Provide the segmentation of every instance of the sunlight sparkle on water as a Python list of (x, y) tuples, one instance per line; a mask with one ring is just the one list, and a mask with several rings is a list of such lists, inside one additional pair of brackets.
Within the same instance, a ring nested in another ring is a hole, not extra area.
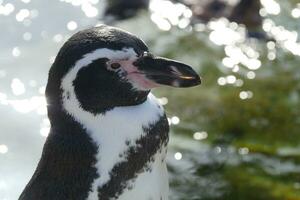
[(92, 17), (96, 17), (98, 14), (98, 9), (90, 4), (85, 4), (87, 3), (83, 4), (81, 8), (83, 12), (84, 12), (86, 16), (92, 18)]
[(249, 99), (253, 97), (253, 92), (249, 91), (241, 91), (239, 95), (240, 99), (244, 100)]
[(276, 45), (275, 42), (271, 41), (270, 40), (267, 44), (267, 48), (271, 50), (273, 50), (274, 49)]
[(244, 82), (243, 80), (239, 79), (238, 78), (235, 84), (235, 86), (239, 87), (243, 86)]
[(214, 150), (216, 154), (220, 154), (222, 152), (222, 148), (218, 146), (214, 148)]
[(247, 155), (249, 153), (249, 149), (246, 147), (242, 147), (244, 148), (239, 148), (238, 153), (241, 155)]
[(286, 29), (282, 26), (274, 26), (271, 28), (271, 32), (276, 38), (276, 40), (283, 41), (287, 41), (296, 42), (298, 37), (298, 33), (295, 31), (290, 31)]
[(226, 77), (219, 77), (217, 81), (217, 83), (221, 86), (223, 86), (227, 84), (233, 84), (235, 86), (240, 87), (243, 85), (243, 81), (244, 80), (238, 79), (233, 75), (229, 75)]
[(46, 106), (46, 100), (44, 96), (34, 96), (28, 99), (9, 100), (7, 100), (8, 104), (12, 106), (15, 110), (21, 113), (28, 113), (35, 110), (36, 110), (38, 113), (39, 109), (43, 110), (43, 116), (45, 113), (44, 109), (45, 110), (47, 111)]
[(43, 123), (44, 126), (50, 126), (50, 120), (48, 118), (44, 118), (42, 123)]
[(39, 89), (39, 93), (41, 94), (45, 94), (46, 87), (45, 86), (41, 86)]
[(259, 58), (259, 52), (255, 51), (252, 47), (248, 46), (243, 46), (242, 49), (243, 47), (243, 52), (245, 52), (248, 57), (256, 59)]
[(181, 160), (182, 158), (182, 153), (178, 152), (177, 151), (174, 155), (174, 158), (177, 160)]
[(209, 36), (209, 39), (213, 42), (218, 45), (228, 45), (233, 44), (239, 42), (243, 42), (245, 39), (245, 29), (241, 27), (236, 28), (238, 29), (232, 29), (234, 28), (230, 26), (230, 22), (226, 19), (225, 18), (221, 18), (219, 19), (214, 21), (210, 21), (208, 24), (208, 26), (212, 31)]
[[(232, 63), (234, 64), (238, 64), (239, 62), (239, 60), (246, 59), (247, 59), (246, 55), (243, 53), (242, 49), (234, 45), (227, 45), (229, 46), (225, 46), (225, 52), (228, 57), (228, 58), (232, 59)], [(225, 65), (224, 62), (223, 64)]]
[(155, 13), (151, 15), (151, 20), (157, 25), (159, 29), (166, 31), (170, 30), (171, 29), (171, 25), (168, 21), (168, 20), (162, 18), (156, 14)]
[(272, 20), (267, 18), (268, 19), (264, 19), (263, 22), (262, 27), (264, 31), (269, 32), (271, 31), (271, 28), (275, 26), (275, 24)]
[(261, 61), (256, 59), (250, 59), (244, 62), (242, 63), (249, 68), (251, 70), (256, 70), (260, 68), (261, 66)]
[(3, 78), (7, 75), (5, 70), (0, 70), (0, 78)]
[(265, 17), (268, 15), (268, 14), (265, 8), (261, 8), (259, 11), (260, 16)]
[(271, 59), (271, 61), (276, 59), (276, 54), (273, 52), (269, 52), (267, 56), (270, 61)]
[[(227, 68), (232, 68), (236, 66), (240, 63), (244, 65), (249, 68), (249, 69), (254, 70), (258, 69), (261, 65), (261, 63), (259, 59), (258, 61), (259, 55), (260, 54), (251, 47), (244, 44), (235, 44), (233, 45), (229, 45), (225, 46), (225, 52), (228, 57), (223, 58), (222, 62), (224, 66), (229, 67)], [(237, 69), (233, 70), (236, 72), (239, 70)]]
[(30, 41), (32, 38), (32, 34), (29, 32), (25, 32), (23, 35), (23, 39), (26, 41)]
[(241, 91), (239, 95), (242, 100), (244, 100), (248, 98), (248, 96), (247, 92), (243, 91), (242, 92)]
[(7, 99), (7, 95), (4, 93), (0, 93), (0, 104), (5, 105), (7, 105), (8, 104)]
[(292, 17), (296, 18), (300, 18), (300, 8), (294, 8), (291, 12)]
[(54, 34), (53, 41), (57, 43), (58, 43), (62, 42), (63, 38), (64, 37), (60, 34), (56, 34), (55, 36)]
[[(265, 19), (263, 22), (263, 29), (271, 35), (276, 41), (279, 45), (289, 51), (295, 55), (300, 56), (300, 43), (296, 41), (298, 41), (298, 35), (297, 31), (291, 31), (282, 26), (276, 26), (274, 22), (270, 19)], [(270, 61), (271, 60), (274, 60), (276, 57), (276, 55), (272, 54), (268, 57)], [(272, 43), (268, 43), (267, 46), (270, 50), (274, 45), (269, 46)]]
[(49, 133), (50, 129), (50, 127), (43, 127), (40, 129), (40, 133), (43, 137), (47, 137)]
[(226, 77), (226, 79), (227, 83), (232, 84), (234, 84), (236, 80), (236, 77), (234, 75), (230, 75)]
[(199, 23), (194, 25), (194, 30), (198, 32), (201, 32), (206, 30), (206, 25), (204, 24)]
[(8, 151), (8, 147), (6, 145), (2, 144), (0, 146), (0, 153), (3, 154), (7, 153)]
[(233, 75), (229, 75), (225, 77), (219, 77), (217, 81), (219, 85), (224, 86), (222, 85), (230, 84), (234, 84), (236, 82), (237, 78)]
[(256, 75), (255, 72), (251, 71), (250, 70), (247, 74), (247, 78), (250, 79), (254, 79)]
[(51, 56), (49, 59), (50, 64), (53, 64), (55, 60), (56, 56)]
[(77, 23), (75, 21), (71, 21), (69, 22), (68, 22), (67, 26), (68, 30), (72, 31), (76, 29), (77, 29)]
[(239, 61), (231, 57), (226, 57), (222, 59), (222, 64), (227, 67), (229, 68), (233, 68), (235, 65), (239, 63)]
[(30, 0), (20, 0), (24, 3), (30, 3), (32, 1)]
[(170, 30), (172, 25), (174, 26), (178, 26), (180, 28), (185, 28), (189, 25), (190, 21), (191, 16), (192, 18), (192, 13), (190, 9), (184, 5), (180, 3), (174, 3), (170, 1), (166, 0), (151, 0), (149, 8), (152, 13), (151, 15), (151, 19), (161, 30), (165, 30), (166, 31)]
[(30, 13), (28, 9), (21, 9), (16, 15), (16, 20), (19, 22), (25, 21), (23, 20), (30, 16)]
[(202, 140), (207, 138), (208, 136), (207, 132), (203, 131), (201, 132), (196, 132), (193, 134), (193, 138), (196, 140)]
[(36, 111), (38, 115), (46, 115), (47, 113), (47, 107), (46, 106), (42, 106), (38, 108), (37, 109)]
[(15, 9), (14, 5), (10, 3), (6, 3), (8, 4), (2, 5), (0, 3), (0, 15), (4, 15), (7, 16), (11, 14)]
[(30, 16), (31, 18), (35, 18), (39, 16), (39, 11), (35, 9), (31, 10), (30, 11)]
[(14, 47), (12, 51), (12, 55), (15, 57), (19, 57), (21, 55), (21, 51), (20, 51), (19, 47)]
[(260, 0), (262, 5), (267, 13), (270, 14), (274, 15), (278, 15), (280, 13), (281, 9), (279, 4), (274, 0)]
[(32, 87), (36, 87), (37, 85), (37, 81), (33, 80), (30, 80), (29, 82), (29, 86)]
[(182, 29), (186, 28), (190, 23), (190, 20), (186, 18), (182, 19), (181, 19), (178, 24), (178, 27)]
[(248, 98), (252, 98), (253, 96), (253, 92), (251, 91), (247, 91)]
[(23, 25), (27, 27), (31, 25), (32, 21), (28, 19), (26, 19), (23, 21)]
[(226, 85), (226, 78), (222, 77), (219, 77), (217, 81), (219, 85), (223, 86)]
[[(8, 189), (7, 188), (7, 182), (3, 180), (0, 180), (0, 190)], [(4, 199), (0, 199), (3, 200), (7, 200), (5, 197)]]
[(14, 95), (18, 96), (25, 93), (26, 90), (24, 85), (22, 81), (17, 78), (15, 78), (12, 80), (11, 87), (12, 91)]
[(99, 10), (94, 5), (98, 4), (99, 2), (99, 0), (59, 0), (62, 2), (68, 3), (73, 5), (74, 6), (80, 6), (82, 11), (83, 11), (86, 16), (90, 18), (96, 17), (99, 13)]
[(168, 102), (168, 98), (164, 97), (160, 98), (158, 98), (159, 103), (162, 105), (166, 105)]
[[(222, 64), (226, 67), (232, 69), (232, 72), (236, 73), (240, 71), (240, 67), (244, 66), (251, 70), (258, 70), (261, 66), (261, 62), (259, 59), (260, 55), (258, 51), (256, 51), (254, 46), (246, 39), (246, 31), (244, 27), (239, 25), (236, 23), (230, 22), (224, 18), (220, 18), (220, 19), (208, 22), (208, 27), (211, 31), (209, 38), (211, 41), (217, 45), (224, 46), (226, 56), (222, 60)], [(243, 82), (236, 83), (237, 81), (236, 76), (230, 75), (226, 77), (219, 77), (217, 81), (219, 85), (233, 84), (236, 86), (241, 86)]]
[(234, 72), (238, 72), (240, 68), (239, 67), (238, 65), (235, 65), (232, 70)]
[(180, 123), (180, 121), (179, 117), (175, 116), (174, 115), (171, 119), (171, 123), (175, 125), (176, 125)]
[(43, 39), (44, 39), (48, 37), (48, 35), (47, 31), (43, 30), (42, 30), (40, 34)]

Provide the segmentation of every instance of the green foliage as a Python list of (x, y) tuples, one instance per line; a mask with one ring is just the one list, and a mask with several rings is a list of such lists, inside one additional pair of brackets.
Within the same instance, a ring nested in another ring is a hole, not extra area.
[[(171, 151), (179, 151), (183, 153), (182, 164), (169, 163), (169, 169), (171, 180), (171, 200), (184, 200), (188, 199), (203, 200), (300, 200), (300, 147), (300, 71), (299, 67), (300, 57), (295, 56), (285, 50), (277, 42), (275, 48), (276, 60), (268, 60), (268, 50), (266, 46), (266, 41), (245, 41), (246, 45), (250, 45), (260, 55), (261, 67), (255, 71), (255, 79), (248, 79), (246, 75), (249, 69), (241, 64), (239, 72), (234, 72), (222, 64), (222, 60), (225, 56), (224, 46), (217, 46), (209, 40), (210, 30), (200, 32), (173, 28), (168, 32), (161, 32), (146, 18), (140, 17), (123, 26), (143, 37), (150, 46), (150, 50), (158, 55), (180, 60), (193, 66), (200, 74), (203, 82), (201, 86), (193, 88), (178, 89), (162, 88), (154, 91), (158, 97), (168, 97), (169, 103), (165, 106), (168, 117), (177, 116), (181, 119), (179, 125), (171, 125), (172, 134), (171, 138)], [(282, 24), (289, 30), (299, 31), (299, 20), (291, 19), (290, 10), (296, 6), (297, 1), (277, 1), (281, 6), (281, 13), (271, 19), (277, 24)], [(243, 81), (243, 85), (227, 84), (222, 86), (218, 84), (218, 78), (233, 75), (238, 79)], [(192, 135), (197, 131), (204, 131), (208, 132), (208, 139), (199, 142), (192, 139)], [(241, 99), (239, 94), (243, 91), (253, 94), (251, 98)], [(240, 148), (247, 148), (249, 155), (253, 160), (249, 162), (249, 157), (238, 152)], [(139, 21), (146, 28), (136, 31), (136, 25)], [(221, 147), (224, 154), (216, 155), (215, 147)], [(200, 149), (204, 144), (209, 149), (206, 153)], [(201, 154), (205, 154), (206, 163), (202, 160)], [(181, 138), (186, 138), (190, 142), (184, 142)], [(195, 141), (200, 150), (194, 146)], [(178, 147), (185, 143), (186, 147)], [(267, 170), (271, 167), (275, 172)], [(192, 167), (186, 167), (188, 162)], [(235, 153), (228, 153), (233, 149)], [(262, 159), (255, 159), (256, 155)], [(178, 137), (177, 142), (172, 141)]]
[[(185, 128), (188, 122), (192, 122), (210, 133), (214, 139), (221, 138), (226, 138), (232, 140), (232, 142), (252, 145), (258, 144), (269, 147), (275, 148), (283, 145), (294, 146), (298, 145), (300, 140), (300, 106), (299, 97), (300, 87), (297, 66), (300, 60), (290, 54), (285, 53), (287, 58), (284, 66), (279, 62), (271, 62), (263, 58), (262, 68), (256, 71), (256, 78), (251, 80), (246, 78), (241, 74), (235, 74), (236, 77), (241, 79), (245, 82), (242, 87), (237, 87), (232, 85), (218, 86), (217, 81), (223, 72), (217, 67), (220, 65), (221, 55), (218, 51), (214, 54), (215, 58), (209, 57), (200, 57), (206, 59), (199, 61), (201, 65), (200, 73), (203, 78), (203, 83), (200, 87), (169, 92), (169, 89), (163, 89), (156, 92), (161, 96), (167, 96), (172, 103), (166, 106), (167, 110), (170, 114), (179, 115), (184, 123), (178, 128)], [(178, 44), (185, 49), (194, 49), (196, 52), (201, 45), (201, 52), (206, 50), (205, 46), (197, 40), (190, 43), (194, 36), (188, 35), (183, 38), (178, 39)], [(243, 100), (238, 95), (243, 91), (251, 91), (254, 97)], [(177, 58), (181, 52), (174, 47), (172, 52), (166, 52), (167, 55)], [(184, 42), (188, 37), (189, 42)]]
[[(190, 138), (195, 131), (207, 131), (209, 135), (207, 142), (212, 145), (223, 144), (238, 148), (247, 147), (251, 153), (261, 154), (287, 162), (300, 163), (300, 154), (280, 156), (277, 152), (284, 147), (299, 147), (300, 135), (300, 87), (298, 66), (300, 59), (282, 50), (278, 50), (278, 60), (270, 61), (265, 57), (265, 49), (261, 46), (261, 56), (262, 66), (259, 70), (255, 71), (256, 75), (255, 79), (247, 79), (243, 73), (234, 73), (237, 78), (243, 80), (244, 84), (240, 87), (229, 84), (222, 86), (218, 85), (217, 81), (220, 76), (225, 76), (230, 73), (222, 66), (221, 61), (224, 54), (219, 48), (211, 47), (196, 39), (196, 36), (188, 34), (175, 43), (188, 52), (194, 52), (201, 54), (198, 61), (192, 61), (202, 66), (198, 69), (203, 79), (203, 85), (195, 88), (179, 90), (160, 89), (154, 92), (159, 96), (164, 96), (168, 98), (170, 103), (165, 106), (169, 116), (175, 115), (180, 117), (181, 123), (176, 126), (172, 126), (172, 130), (179, 135), (183, 134)], [(300, 178), (297, 173), (290, 173), (278, 175), (266, 173), (258, 163), (246, 163), (235, 166), (227, 165), (212, 174), (223, 176), (215, 181), (219, 183), (225, 180), (228, 185), (222, 189), (224, 195), (208, 195), (199, 188), (207, 186), (199, 185), (199, 180), (207, 178), (211, 173), (203, 169), (204, 165), (198, 165), (199, 169), (195, 175), (184, 180), (172, 181), (171, 187), (177, 191), (176, 195), (177, 199), (238, 200), (264, 200), (268, 199), (277, 200), (300, 200), (300, 193), (295, 184), (299, 182)], [(165, 54), (173, 59), (182, 57), (182, 52), (175, 46)], [(253, 92), (253, 97), (243, 100), (239, 97), (240, 91), (249, 91)], [(210, 170), (214, 168), (217, 163), (213, 163), (205, 168)], [(185, 57), (186, 60), (197, 59), (193, 53), (189, 57)], [(210, 177), (208, 183), (215, 179)], [(179, 173), (173, 170), (174, 175)]]

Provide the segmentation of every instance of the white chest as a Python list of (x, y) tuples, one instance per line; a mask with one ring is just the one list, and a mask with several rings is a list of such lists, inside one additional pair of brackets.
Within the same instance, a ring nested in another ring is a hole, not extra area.
[[(106, 183), (110, 180), (110, 173), (114, 166), (127, 158), (125, 154), (130, 146), (135, 145), (135, 142), (143, 136), (144, 132), (143, 128), (147, 128), (151, 124), (153, 124), (159, 120), (164, 113), (163, 109), (158, 103), (155, 97), (151, 94), (149, 94), (147, 101), (142, 104), (136, 106), (122, 107), (118, 107), (105, 113), (105, 115), (94, 115), (81, 109), (76, 108), (74, 105), (65, 103), (65, 108), (75, 119), (77, 121), (83, 125), (92, 139), (98, 147), (98, 152), (96, 156), (96, 167), (100, 178), (95, 179), (92, 185), (92, 191), (89, 193), (88, 200), (98, 200), (98, 194), (97, 189)], [(141, 200), (146, 199), (160, 199), (162, 193), (166, 193), (168, 190), (168, 182), (166, 166), (165, 162), (162, 162), (165, 155), (165, 150), (155, 153), (154, 160), (149, 164), (153, 170), (144, 172), (138, 175), (131, 187), (130, 190), (126, 189), (118, 199), (122, 200), (133, 199), (137, 199)], [(167, 194), (163, 194), (162, 200), (167, 199)]]

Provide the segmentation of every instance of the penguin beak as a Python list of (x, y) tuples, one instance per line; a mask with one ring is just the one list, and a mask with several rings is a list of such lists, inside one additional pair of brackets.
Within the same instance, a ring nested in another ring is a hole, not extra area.
[(197, 73), (189, 66), (183, 63), (177, 61), (164, 58), (160, 57), (154, 57), (151, 55), (144, 55), (137, 60), (134, 64), (138, 67), (139, 72), (145, 75), (147, 79), (148, 79), (159, 85), (166, 85), (176, 87), (190, 87), (195, 86), (201, 84), (201, 80)]

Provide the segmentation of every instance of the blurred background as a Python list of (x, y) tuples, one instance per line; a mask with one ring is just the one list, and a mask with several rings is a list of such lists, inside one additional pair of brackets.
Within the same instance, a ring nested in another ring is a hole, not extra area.
[(104, 23), (123, 28), (140, 36), (155, 54), (181, 60), (193, 66), (203, 78), (202, 86), (189, 89), (158, 89), (154, 92), (166, 109), (171, 127), (170, 145), (168, 159), (171, 187), (170, 200), (300, 200), (300, 56), (300, 4), (299, 0), (134, 0), (56, 0), (52, 1), (30, 0), (0, 0), (0, 176), (0, 200), (16, 200), (33, 173), (41, 154), (42, 148), (49, 130), (49, 125), (44, 94), (48, 71), (60, 47), (73, 34), (79, 30)]

